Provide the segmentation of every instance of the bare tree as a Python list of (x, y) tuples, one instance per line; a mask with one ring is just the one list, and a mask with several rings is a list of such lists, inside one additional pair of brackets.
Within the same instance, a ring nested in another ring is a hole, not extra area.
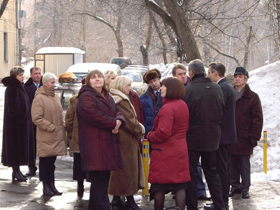
[(10, 0), (3, 0), (1, 4), (0, 11), (0, 18), (1, 18), (4, 12), (9, 1)]

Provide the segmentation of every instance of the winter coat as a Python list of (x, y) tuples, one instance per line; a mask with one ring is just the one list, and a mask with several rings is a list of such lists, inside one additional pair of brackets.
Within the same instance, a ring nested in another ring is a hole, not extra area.
[(132, 91), (130, 91), (129, 94), (130, 101), (134, 108), (137, 115), (137, 120), (142, 124), (144, 123), (143, 108), (142, 104), (139, 97), (136, 92)]
[(31, 111), (32, 119), (33, 123), (37, 126), (37, 156), (42, 157), (61, 156), (66, 155), (67, 151), (66, 136), (63, 119), (63, 112), (59, 97), (54, 92), (49, 90), (43, 86), (36, 91), (35, 97), (33, 101)]
[(2, 79), (2, 83), (7, 87), (5, 92), (5, 96), (3, 128), (2, 158), (1, 160), (4, 166), (12, 166), (29, 165), (29, 147), (32, 142), (34, 142), (29, 139), (33, 138), (33, 134), (32, 123), (30, 113), (30, 106), (28, 97), (26, 93), (22, 84), (14, 77), (9, 76)]
[(150, 183), (155, 184), (173, 184), (182, 183), (190, 181), (189, 167), (188, 150), (186, 139), (186, 135), (189, 125), (189, 113), (187, 105), (180, 99), (172, 100), (167, 100), (163, 99), (163, 106), (160, 110), (155, 120), (153, 128), (151, 132), (149, 132), (147, 136), (152, 145), (151, 160), (150, 164), (149, 177), (148, 179)]
[(236, 97), (235, 91), (228, 81), (227, 81), (225, 77), (218, 82), (218, 83), (222, 89), (223, 93), (225, 106), (224, 109), (223, 116), (221, 122), (221, 132), (220, 145), (223, 145), (236, 143), (237, 139), (236, 134), (235, 115), (235, 111)]
[(124, 127), (119, 131), (120, 135), (120, 143), (121, 153), (123, 161), (123, 169), (119, 171), (112, 171), (111, 173), (109, 185), (108, 189), (108, 193), (112, 195), (129, 196), (137, 193), (139, 189), (143, 189), (145, 186), (144, 171), (141, 157), (137, 139), (143, 137), (145, 132), (144, 126), (138, 122), (135, 110), (133, 106), (126, 95), (120, 91), (115, 89), (110, 89), (110, 94), (113, 98), (118, 108), (122, 113), (125, 119), (126, 123)]
[(237, 142), (231, 146), (231, 154), (240, 155), (251, 155), (253, 151), (254, 146), (256, 146), (258, 140), (260, 139), (263, 125), (263, 119), (262, 108), (260, 100), (258, 95), (250, 89), (246, 83), (242, 97), (236, 101), (236, 109), (235, 114), (236, 118)]
[(220, 125), (223, 114), (224, 103), (223, 94), (220, 86), (202, 75), (195, 75), (192, 79), (191, 84), (185, 88), (185, 95), (183, 99), (188, 105), (190, 115), (189, 120), (189, 129), (187, 133), (187, 141), (189, 150), (200, 151), (214, 151), (218, 149), (221, 134), (221, 130)]
[[(29, 98), (30, 103), (31, 105), (35, 96), (35, 92), (37, 91), (37, 87), (34, 85), (33, 81), (34, 80), (30, 77), (26, 82), (24, 85), (24, 88)], [(40, 88), (43, 84), (42, 83), (42, 81), (41, 79), (39, 86)]]
[(116, 106), (113, 99), (109, 96), (108, 92), (104, 92), (104, 97), (95, 91), (92, 87), (84, 86), (79, 90), (77, 109), (77, 115), (79, 131), (79, 144), (81, 156), (82, 170), (87, 171), (119, 170), (123, 168), (120, 147), (119, 134), (113, 134), (112, 131), (116, 125), (116, 120), (121, 120), (124, 127), (125, 121), (123, 116)]
[[(149, 87), (145, 93), (140, 96), (140, 98), (143, 108), (144, 122), (144, 126), (146, 131), (145, 136), (146, 138), (147, 133), (151, 131), (153, 126), (154, 121), (156, 114), (156, 112), (154, 108), (154, 103), (151, 95), (153, 91), (151, 87)], [(158, 111), (161, 108), (162, 104), (163, 103), (156, 103), (155, 106)], [(160, 101), (162, 100), (160, 95)]]
[(78, 100), (78, 95), (74, 95), (76, 96), (72, 96), (69, 100), (69, 106), (66, 113), (65, 118), (65, 129), (67, 133), (67, 137), (70, 143), (70, 152), (74, 153), (78, 153), (80, 152), (79, 145), (78, 125), (78, 123), (76, 111)]

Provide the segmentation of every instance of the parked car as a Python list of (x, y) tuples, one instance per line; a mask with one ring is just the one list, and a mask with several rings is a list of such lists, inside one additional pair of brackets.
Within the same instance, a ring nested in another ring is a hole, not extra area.
[(111, 59), (110, 62), (110, 63), (119, 65), (121, 69), (123, 69), (129, 65), (133, 64), (132, 63), (130, 58), (126, 57), (115, 57)]
[(142, 75), (144, 75), (149, 69), (149, 67), (148, 66), (136, 65), (130, 65), (126, 67), (125, 66), (124, 70), (140, 70)]
[(78, 94), (79, 91), (81, 87), (81, 80), (85, 77), (86, 77), (88, 73), (92, 70), (96, 70), (97, 69), (104, 73), (105, 71), (109, 70), (113, 70), (117, 75), (121, 75), (122, 74), (121, 70), (119, 66), (115, 64), (103, 63), (78, 63), (80, 64), (75, 64), (71, 66), (68, 68), (67, 72), (72, 72), (77, 78), (77, 80), (72, 82), (62, 82), (57, 85), (56, 89), (56, 93), (60, 96), (61, 102), (63, 109), (67, 109), (67, 108), (69, 104), (69, 99), (74, 95)]
[(122, 75), (127, 76), (133, 80), (132, 87), (132, 88), (138, 95), (139, 96), (143, 94), (147, 89), (148, 87), (146, 83), (144, 82), (143, 77), (140, 70), (122, 70)]

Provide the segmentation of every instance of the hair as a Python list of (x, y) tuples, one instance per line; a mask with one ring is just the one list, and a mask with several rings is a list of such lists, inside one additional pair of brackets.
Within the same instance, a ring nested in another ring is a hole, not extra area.
[(209, 64), (208, 67), (211, 67), (211, 72), (213, 73), (214, 71), (218, 71), (217, 72), (220, 77), (224, 77), (225, 73), (225, 66), (221, 63), (217, 62), (213, 62)]
[(25, 69), (24, 71), (23, 67), (19, 66), (17, 66), (13, 67), (10, 71), (10, 75), (11, 77), (15, 77), (22, 73), (24, 73)]
[(205, 76), (205, 69), (203, 64), (201, 60), (200, 59), (197, 59), (193, 60), (189, 63), (188, 68), (190, 71), (191, 69), (194, 75), (199, 74), (204, 74)]
[(91, 87), (90, 80), (91, 79), (97, 74), (97, 75), (102, 77), (104, 81), (103, 88), (102, 86), (102, 91), (106, 90), (105, 81), (104, 76), (101, 71), (96, 69), (97, 70), (93, 70), (88, 73), (85, 80), (85, 86)]
[(119, 90), (122, 92), (124, 92), (125, 87), (133, 82), (134, 81), (130, 78), (126, 76), (121, 76), (123, 75), (119, 76), (114, 80), (112, 82), (110, 85), (110, 90), (111, 88)]
[(177, 78), (173, 77), (168, 77), (170, 78), (167, 78), (162, 81), (162, 85), (163, 85), (167, 88), (166, 93), (165, 99), (180, 99), (184, 96), (185, 92), (184, 83), (183, 85), (182, 81)]
[(179, 63), (175, 65), (172, 70), (172, 75), (175, 76), (176, 74), (176, 70), (178, 69), (182, 69), (186, 70), (186, 66), (183, 64)]
[(112, 74), (115, 78), (118, 76), (113, 70), (108, 70), (104, 72), (104, 78), (106, 82)]
[(47, 82), (53, 79), (57, 80), (57, 77), (52, 73), (47, 72), (47, 73), (44, 74), (42, 78), (43, 85), (45, 82)]
[(33, 70), (42, 70), (38, 67), (32, 67), (30, 70), (30, 74), (32, 74)]

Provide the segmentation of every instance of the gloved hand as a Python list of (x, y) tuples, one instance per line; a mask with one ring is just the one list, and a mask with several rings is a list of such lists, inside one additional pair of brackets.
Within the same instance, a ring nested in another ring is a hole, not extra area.
[(253, 139), (251, 139), (250, 142), (251, 146), (253, 147), (257, 146), (257, 140)]

